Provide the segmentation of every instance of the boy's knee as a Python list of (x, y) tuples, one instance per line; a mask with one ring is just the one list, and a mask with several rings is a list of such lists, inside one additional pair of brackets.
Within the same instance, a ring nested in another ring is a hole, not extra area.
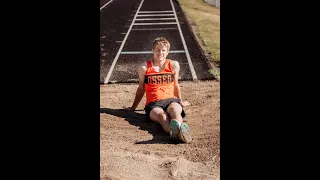
[(166, 121), (167, 119), (167, 115), (164, 113), (160, 113), (162, 114), (158, 114), (158, 116), (162, 121)]
[(156, 111), (152, 112), (154, 118), (155, 117), (157, 120), (158, 118), (158, 121), (164, 122), (169, 121), (169, 119), (167, 113), (162, 110), (163, 111)]
[(167, 110), (168, 112), (173, 111), (182, 111), (182, 106), (178, 103), (174, 102), (170, 104)]

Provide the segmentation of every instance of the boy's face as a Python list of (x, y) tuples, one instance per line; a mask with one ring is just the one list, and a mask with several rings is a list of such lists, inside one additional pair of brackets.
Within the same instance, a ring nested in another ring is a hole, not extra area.
[(168, 54), (168, 50), (166, 46), (159, 44), (158, 44), (153, 48), (155, 49), (152, 49), (154, 55), (154, 59), (159, 59), (160, 61), (165, 60)]

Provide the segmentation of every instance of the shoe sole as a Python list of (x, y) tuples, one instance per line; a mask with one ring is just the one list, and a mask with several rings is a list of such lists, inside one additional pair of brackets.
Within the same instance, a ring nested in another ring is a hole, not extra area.
[(180, 132), (180, 140), (181, 140), (186, 143), (190, 143), (192, 140), (191, 136), (190, 135), (190, 131), (189, 127), (186, 123), (182, 123), (181, 125)]

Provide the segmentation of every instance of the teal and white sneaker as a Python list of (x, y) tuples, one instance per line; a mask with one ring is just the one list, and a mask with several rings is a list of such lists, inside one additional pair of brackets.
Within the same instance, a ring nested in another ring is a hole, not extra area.
[(170, 138), (177, 139), (179, 139), (180, 135), (180, 127), (179, 122), (174, 119), (172, 119), (172, 121), (170, 123)]
[(181, 140), (186, 143), (190, 143), (192, 140), (191, 136), (190, 135), (190, 131), (189, 127), (186, 123), (182, 123), (180, 129), (180, 134), (179, 132), (180, 136), (179, 135), (180, 140)]
[(185, 123), (181, 123), (181, 126), (179, 122), (174, 119), (173, 119), (170, 124), (170, 138), (177, 139), (179, 139), (185, 143), (188, 143), (192, 141), (192, 139), (190, 135), (190, 131), (189, 126)]

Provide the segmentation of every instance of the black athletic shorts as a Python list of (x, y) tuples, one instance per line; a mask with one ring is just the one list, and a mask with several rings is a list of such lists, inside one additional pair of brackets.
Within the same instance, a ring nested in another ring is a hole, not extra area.
[(166, 99), (160, 100), (153, 102), (152, 102), (145, 106), (144, 110), (145, 110), (147, 116), (149, 117), (149, 115), (152, 109), (156, 107), (160, 107), (161, 108), (166, 112), (166, 111), (168, 107), (172, 102), (176, 102), (178, 103), (182, 106), (182, 109), (181, 115), (184, 119), (185, 115), (185, 113), (183, 109), (183, 106), (181, 104), (181, 103), (180, 99), (176, 98), (170, 98)]

